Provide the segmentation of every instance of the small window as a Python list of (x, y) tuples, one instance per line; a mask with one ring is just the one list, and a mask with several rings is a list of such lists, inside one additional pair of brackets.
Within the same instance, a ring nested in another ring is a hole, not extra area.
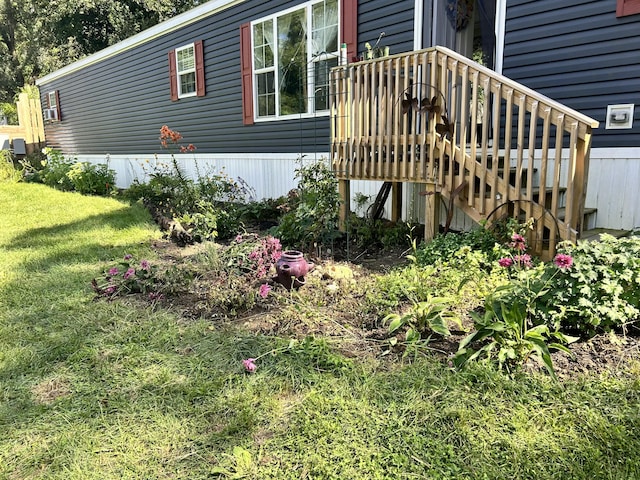
[(177, 74), (178, 96), (180, 98), (196, 95), (196, 73), (195, 50), (194, 45), (193, 44), (177, 49), (176, 50), (176, 56)]
[(631, 15), (636, 14), (640, 14), (640, 0), (617, 0), (617, 5), (616, 16), (619, 17)]
[(48, 104), (49, 108), (58, 110), (57, 109), (58, 105), (57, 104), (57, 98), (56, 91), (54, 91), (48, 93)]
[(48, 92), (45, 97), (46, 103), (45, 108), (43, 112), (44, 120), (47, 121), (61, 121), (61, 112), (60, 107), (59, 94), (58, 90), (53, 90), (55, 91)]
[(205, 82), (203, 42), (201, 39), (191, 44), (169, 51), (170, 96), (172, 101), (176, 101), (181, 98), (191, 97), (196, 96), (200, 97), (205, 96)]

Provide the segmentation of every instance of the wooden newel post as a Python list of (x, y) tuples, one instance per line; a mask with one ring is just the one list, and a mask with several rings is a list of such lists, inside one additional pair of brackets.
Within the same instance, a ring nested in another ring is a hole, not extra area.
[(339, 230), (344, 232), (347, 228), (347, 222), (349, 218), (350, 212), (350, 201), (351, 197), (350, 190), (350, 180), (338, 180), (338, 191), (340, 196), (342, 200), (339, 211)]
[(435, 183), (428, 183), (425, 195), (426, 202), (425, 215), (425, 228), (424, 237), (425, 241), (431, 241), (439, 232), (440, 219), (439, 217), (440, 211), (441, 195)]

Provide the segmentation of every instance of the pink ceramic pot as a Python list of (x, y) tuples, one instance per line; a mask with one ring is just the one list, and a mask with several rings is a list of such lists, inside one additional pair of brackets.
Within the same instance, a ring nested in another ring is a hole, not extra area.
[(290, 291), (293, 288), (298, 288), (305, 283), (305, 275), (316, 266), (312, 263), (308, 263), (303, 257), (303, 253), (295, 250), (290, 250), (282, 253), (281, 258), (276, 262), (277, 281)]

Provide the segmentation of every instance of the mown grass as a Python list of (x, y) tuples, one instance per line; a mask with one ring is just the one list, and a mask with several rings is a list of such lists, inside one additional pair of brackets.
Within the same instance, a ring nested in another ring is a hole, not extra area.
[[(639, 365), (631, 365), (613, 374), (555, 383), (544, 375), (505, 376), (479, 364), (461, 373), (426, 357), (392, 366), (339, 356), (320, 338), (288, 350), (287, 340), (252, 335), (239, 328), (220, 327), (206, 320), (185, 320), (171, 310), (154, 309), (136, 300), (94, 301), (89, 281), (126, 252), (141, 258), (153, 256), (148, 243), (159, 235), (145, 211), (109, 199), (84, 197), (29, 184), (0, 184), (0, 226), (0, 479), (200, 479), (209, 478), (300, 479), (381, 479), (414, 478), (449, 479), (640, 479), (640, 398)], [(253, 376), (243, 373), (241, 359), (263, 355)]]

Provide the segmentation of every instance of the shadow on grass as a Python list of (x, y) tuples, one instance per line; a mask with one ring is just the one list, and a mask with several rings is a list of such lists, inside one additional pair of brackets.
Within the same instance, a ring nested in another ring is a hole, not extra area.
[[(93, 215), (71, 222), (52, 226), (29, 229), (13, 238), (5, 247), (7, 251), (32, 250), (46, 253), (42, 256), (26, 256), (21, 266), (26, 272), (31, 272), (47, 270), (52, 266), (69, 265), (81, 262), (100, 260), (108, 260), (110, 252), (114, 250), (121, 250), (128, 246), (115, 244), (104, 234), (99, 233), (105, 229), (118, 230), (130, 230), (147, 228), (151, 231), (153, 223), (147, 212), (141, 208), (135, 207), (126, 207), (113, 211), (101, 214)], [(138, 247), (141, 243), (132, 243), (131, 247)]]

